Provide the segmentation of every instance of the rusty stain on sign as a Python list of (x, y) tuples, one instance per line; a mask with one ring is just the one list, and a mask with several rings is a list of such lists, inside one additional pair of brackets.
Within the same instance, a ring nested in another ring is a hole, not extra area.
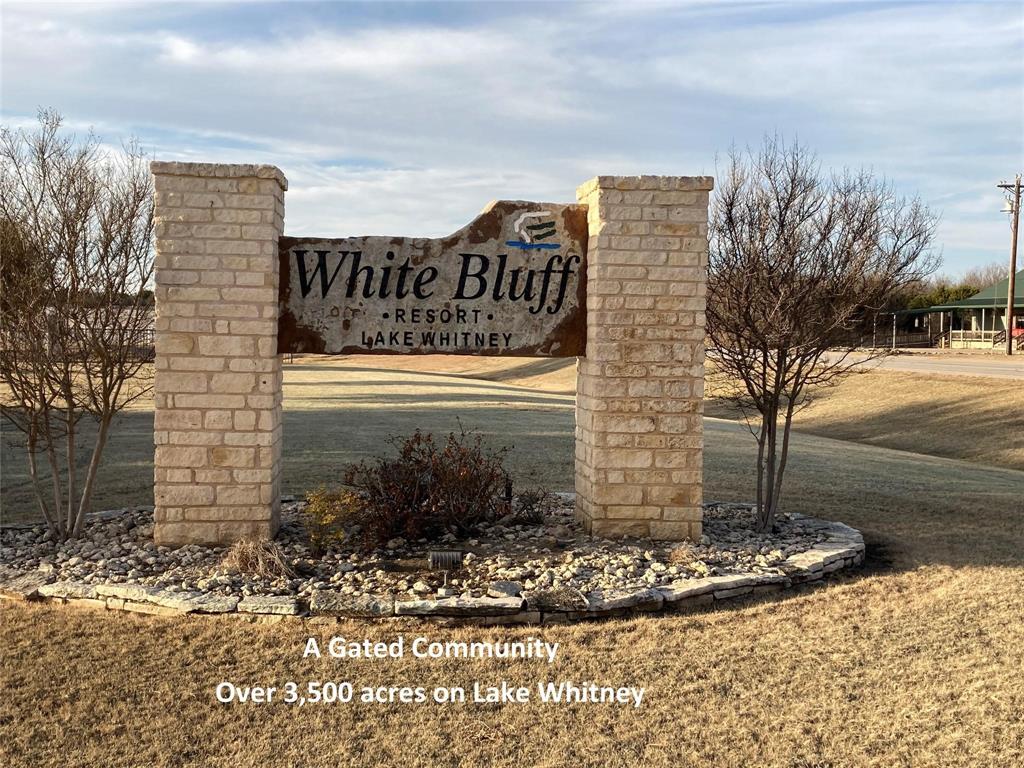
[(585, 269), (588, 232), (586, 206), (500, 201), (490, 205), (469, 224), (448, 237), (433, 239), (370, 236), (338, 239), (281, 237), (280, 242), (280, 289), (279, 352), (339, 354), (468, 354), (566, 357), (585, 355)]

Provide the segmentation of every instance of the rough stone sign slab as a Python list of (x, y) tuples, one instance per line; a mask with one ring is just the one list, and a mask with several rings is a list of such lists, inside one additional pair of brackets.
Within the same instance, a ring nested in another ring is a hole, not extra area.
[(280, 293), (278, 352), (402, 354), (431, 353), (567, 357), (585, 355), (586, 332), (585, 270), (588, 229), (586, 206), (498, 200), (466, 226), (447, 237), (434, 239), (373, 236), (337, 239), (281, 237), (280, 242)]

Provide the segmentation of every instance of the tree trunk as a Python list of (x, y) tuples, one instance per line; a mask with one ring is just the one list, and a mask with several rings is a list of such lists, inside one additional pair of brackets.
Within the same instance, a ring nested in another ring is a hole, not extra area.
[(29, 434), (27, 444), (27, 456), (31, 483), (36, 500), (41, 513), (45, 520), (49, 531), (56, 536), (58, 532), (52, 515), (45, 501), (38, 475), (38, 467), (36, 462), (35, 453), (37, 445), (33, 427)]
[(773, 494), (773, 502), (772, 517), (773, 523), (778, 510), (784, 474), (787, 465), (790, 435), (795, 402), (792, 398), (787, 405), (783, 428), (783, 442), (779, 457), (779, 464), (776, 479), (776, 484)]
[(765, 472), (764, 459), (767, 431), (767, 421), (764, 415), (762, 415), (762, 422), (760, 431), (757, 439), (758, 445), (757, 474), (757, 490), (756, 503), (757, 523), (760, 527), (764, 504), (764, 480)]
[(773, 515), (774, 503), (774, 495), (776, 468), (777, 416), (776, 409), (772, 406), (771, 413), (771, 419), (768, 425), (767, 450), (765, 465), (766, 478), (765, 483), (765, 498), (758, 522), (758, 530), (762, 532), (770, 531), (774, 523)]
[(75, 427), (73, 407), (71, 403), (70, 393), (65, 392), (68, 404), (66, 411), (67, 424), (66, 429), (67, 502), (65, 519), (67, 529), (69, 533), (73, 530), (76, 486), (75, 447)]
[(62, 539), (66, 537), (67, 530), (63, 513), (63, 503), (59, 473), (59, 464), (52, 440), (52, 435), (48, 434), (46, 442), (46, 454), (51, 473), (51, 484), (54, 502), (55, 520), (58, 536)]
[(94, 482), (100, 462), (101, 455), (107, 440), (110, 421), (109, 417), (101, 420), (99, 430), (90, 460), (73, 528), (72, 536), (76, 537), (80, 535), (86, 513), (89, 509)]
[(772, 397), (769, 401), (766, 421), (767, 439), (766, 454), (764, 463), (765, 469), (765, 478), (764, 499), (758, 517), (758, 531), (763, 532), (770, 531), (774, 525), (775, 495), (777, 468), (778, 406), (778, 397)]

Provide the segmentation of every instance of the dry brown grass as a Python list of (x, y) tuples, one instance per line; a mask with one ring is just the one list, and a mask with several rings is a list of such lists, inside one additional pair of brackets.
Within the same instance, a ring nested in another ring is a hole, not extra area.
[[(877, 370), (856, 373), (833, 387), (819, 390), (808, 407), (796, 414), (793, 428), (803, 433), (926, 454), (1024, 470), (1024, 383), (1009, 379), (927, 374)], [(739, 414), (730, 404), (717, 397), (725, 387), (709, 383), (705, 415), (738, 420)]]
[[(217, 618), (157, 618), (0, 603), (0, 720), (8, 734), (0, 746), (0, 764), (16, 766), (332, 766), (336, 765), (747, 766), (1010, 766), (1024, 760), (1024, 621), (1024, 474), (810, 437), (796, 454), (787, 507), (845, 520), (866, 532), (869, 556), (866, 568), (824, 585), (690, 615), (618, 620), (582, 626), (494, 629), (345, 622), (335, 627), (286, 623), (264, 626)], [(470, 705), (442, 708), (431, 705), (370, 705), (309, 707), (221, 705), (214, 701), (214, 686), (223, 680), (274, 685), (311, 680), (350, 680), (359, 685), (462, 685), (570, 679), (647, 687), (641, 710), (595, 705)], [(555, 666), (527, 661), (303, 661), (300, 653), (307, 636), (391, 639), (398, 633), (465, 640), (539, 637), (562, 645)], [(736, 428), (721, 423), (709, 433), (715, 457), (709, 496), (749, 499), (748, 442), (719, 442)]]
[(225, 554), (221, 564), (223, 568), (235, 571), (244, 575), (263, 579), (292, 578), (294, 574), (288, 564), (286, 556), (282, 549), (274, 541), (250, 540), (240, 540), (231, 546)]
[[(574, 395), (576, 387), (576, 358), (518, 358), (463, 355), (411, 355), (407, 356), (388, 356), (374, 359), (373, 366), (394, 371), (427, 372), (537, 389), (552, 393)], [(364, 355), (335, 359), (331, 364), (343, 367), (367, 367), (367, 359)], [(324, 357), (308, 356), (295, 358), (300, 364), (324, 365)]]
[[(466, 640), (539, 636), (562, 645), (556, 665), (525, 661), (353, 661), (300, 659), (306, 636), (393, 640), (399, 627), (348, 622), (330, 627), (289, 624), (255, 626), (227, 620), (149, 618), (6, 604), (0, 607), (5, 651), (0, 713), (6, 732), (0, 755), (9, 766), (332, 766), (336, 765), (655, 766), (698, 765), (832, 766), (1011, 766), (1024, 760), (1021, 671), (1024, 667), (1021, 568), (932, 566), (909, 571), (883, 569), (876, 558), (872, 570), (821, 588), (691, 616), (612, 621), (584, 626), (490, 630), (405, 627), (405, 634)], [(212, 691), (220, 680), (269, 685), (308, 680), (351, 680), (358, 686), (512, 684), (534, 686), (538, 680), (589, 680), (648, 688), (641, 710), (600, 705), (333, 705), (295, 709), (282, 705), (218, 705)]]
[[(15, 766), (331, 766), (340, 765), (477, 766), (1010, 766), (1024, 763), (1024, 473), (801, 434), (794, 449), (784, 508), (846, 521), (866, 532), (868, 565), (826, 585), (739, 603), (706, 613), (610, 621), (579, 626), (495, 629), (364, 623), (251, 625), (228, 619), (148, 617), (0, 603), (0, 724), (0, 764)], [(375, 374), (366, 391), (328, 369), (290, 372), (292, 413), (323, 426), (332, 407), (332, 429), (307, 448), (292, 442), (291, 458), (322, 474), (340, 433), (347, 443), (377, 433), (457, 413), (533, 441), (535, 452), (556, 479), (571, 474), (571, 402), (466, 382), (453, 389), (441, 378), (436, 390)], [(462, 685), (570, 679), (647, 687), (643, 708), (637, 710), (599, 705), (334, 705), (302, 708), (217, 704), (213, 689), (221, 680), (278, 685), (287, 680), (350, 680), (359, 685)], [(300, 659), (306, 636), (392, 639), (398, 633), (465, 640), (540, 637), (562, 645), (555, 666), (529, 661), (353, 661)], [(749, 500), (753, 441), (733, 425), (711, 419), (707, 433), (707, 497), (725, 500)], [(873, 403), (885, 382), (858, 377), (849, 403), (820, 401), (823, 434), (857, 428), (852, 417), (863, 413), (867, 424), (854, 439), (888, 445), (897, 431)], [(911, 398), (901, 418), (916, 431), (919, 451), (954, 449), (949, 423), (918, 413)], [(991, 401), (962, 400), (972, 381), (951, 381), (945, 390), (962, 422)], [(1011, 390), (992, 401), (1009, 409), (989, 416), (1004, 443), (1020, 410)]]
[[(419, 427), (442, 435), (464, 426), (488, 436), (495, 447), (513, 446), (509, 461), (520, 487), (538, 485), (561, 491), (572, 489), (571, 450), (575, 365), (573, 360), (441, 356), (381, 357), (354, 356), (346, 358), (302, 357), (285, 366), (284, 486), (287, 493), (303, 494), (322, 484), (333, 485), (341, 465), (380, 454), (387, 435), (402, 436)], [(880, 371), (854, 376), (835, 389), (822, 392), (815, 406), (798, 416), (797, 429), (811, 434), (1024, 470), (1024, 387), (1013, 380)], [(152, 502), (153, 415), (151, 402), (137, 404), (117, 421), (98, 474), (94, 503), (96, 510)], [(38, 519), (23, 451), (8, 427), (0, 424), (0, 520)], [(713, 391), (706, 407), (708, 415), (736, 419), (736, 414), (714, 400)]]
[[(825, 437), (1024, 470), (1024, 385), (1012, 379), (884, 370), (864, 370), (842, 380), (837, 386), (816, 391), (811, 406), (797, 414), (795, 423), (797, 430)], [(437, 373), (533, 389), (553, 394), (568, 395), (575, 394), (575, 361), (571, 359), (518, 359), (463, 356), (413, 356), (384, 358), (376, 365), (386, 370)], [(715, 395), (723, 388), (709, 382), (705, 415), (736, 420), (739, 413)], [(365, 358), (349, 358), (333, 363), (340, 368), (365, 364)], [(322, 358), (303, 358), (302, 363), (324, 365)]]

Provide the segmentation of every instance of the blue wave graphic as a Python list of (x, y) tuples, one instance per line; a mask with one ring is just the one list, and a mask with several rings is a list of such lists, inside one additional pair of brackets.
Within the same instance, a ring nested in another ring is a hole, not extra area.
[(519, 248), (524, 250), (543, 249), (549, 250), (552, 249), (557, 249), (561, 247), (559, 243), (527, 243), (519, 241), (506, 241), (506, 245)]

